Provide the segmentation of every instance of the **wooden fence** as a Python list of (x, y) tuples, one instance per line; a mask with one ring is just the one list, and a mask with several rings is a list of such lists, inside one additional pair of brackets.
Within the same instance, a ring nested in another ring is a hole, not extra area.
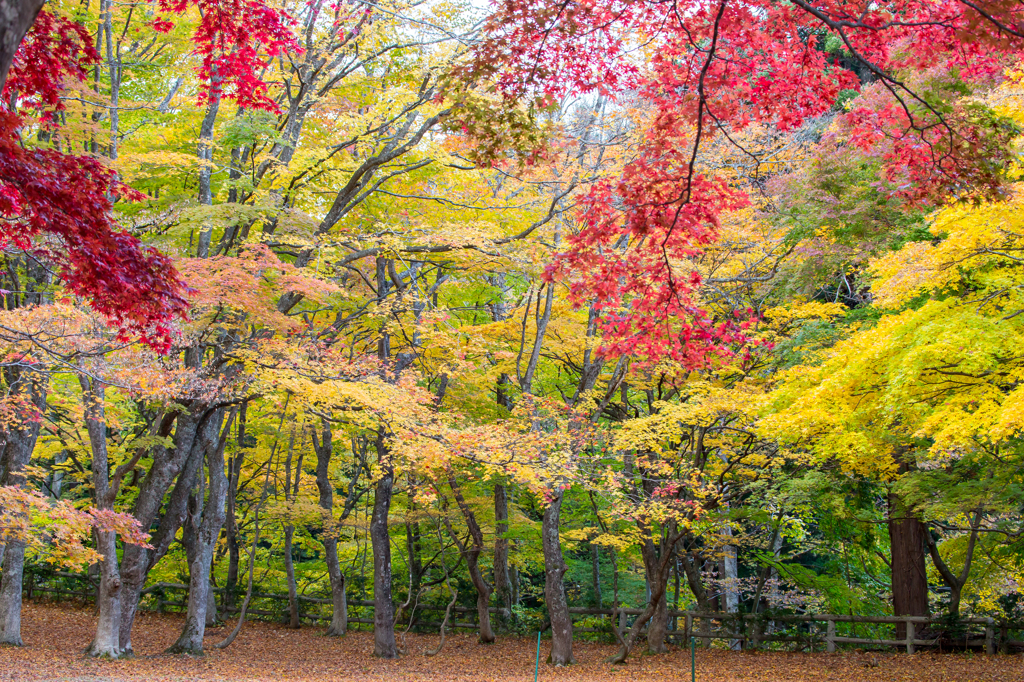
[[(856, 645), (862, 648), (900, 648), (911, 654), (923, 647), (978, 649), (990, 655), (1024, 648), (1024, 633), (1024, 623), (996, 620), (992, 618), (964, 618), (954, 622), (942, 617), (862, 616), (830, 614), (749, 614), (669, 610), (670, 624), (669, 638), (684, 644), (693, 636), (706, 647), (713, 639), (727, 640), (731, 646), (755, 649), (768, 645), (788, 644), (803, 650), (822, 648), (828, 652), (835, 652), (838, 645)], [(87, 575), (26, 566), (25, 591), (29, 599), (38, 595), (67, 596), (88, 600), (96, 598), (96, 578)], [(572, 617), (600, 618), (600, 625), (573, 627), (578, 632), (612, 635), (612, 627), (623, 633), (644, 609), (620, 608), (568, 607)], [(160, 581), (143, 589), (143, 608), (162, 612), (186, 610), (188, 585)], [(332, 599), (298, 595), (300, 617), (310, 622), (329, 621)], [(282, 604), (274, 609), (249, 607), (247, 614), (278, 620), (288, 618), (287, 594), (253, 592), (253, 599)], [(351, 617), (351, 611), (373, 610), (373, 601), (349, 599), (350, 615), (348, 623), (373, 624), (372, 617)], [(879, 626), (901, 626), (907, 635), (899, 639), (879, 635)], [(219, 616), (237, 614), (240, 609), (221, 598), (217, 600)], [(417, 628), (438, 627), (440, 622), (421, 620), (417, 614), (412, 625)], [(443, 612), (446, 606), (419, 604), (416, 612)], [(456, 606), (452, 610), (455, 614), (476, 616), (476, 608)], [(451, 628), (477, 629), (477, 622), (449, 622)], [(876, 630), (868, 636), (858, 636), (858, 628)], [(86, 589), (69, 589), (68, 582), (81, 584)], [(223, 595), (223, 588), (214, 588), (216, 593)]]

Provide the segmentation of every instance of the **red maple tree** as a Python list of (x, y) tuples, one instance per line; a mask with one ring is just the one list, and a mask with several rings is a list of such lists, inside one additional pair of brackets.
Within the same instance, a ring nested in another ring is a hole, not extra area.
[(470, 70), (473, 77), (491, 79), (507, 98), (545, 105), (568, 94), (639, 95), (654, 108), (653, 122), (645, 131), (638, 155), (619, 176), (596, 183), (580, 204), (577, 229), (548, 271), (548, 276), (568, 281), (576, 302), (595, 301), (603, 314), (608, 350), (654, 360), (669, 357), (695, 367), (743, 338), (743, 322), (712, 319), (697, 303), (701, 276), (673, 266), (716, 238), (720, 216), (749, 202), (744, 189), (701, 168), (698, 153), (710, 137), (732, 135), (752, 123), (764, 123), (786, 132), (831, 109), (843, 89), (859, 89), (860, 79), (823, 46), (838, 41), (848, 65), (867, 75), (877, 93), (841, 116), (853, 144), (877, 151), (883, 174), (909, 202), (929, 202), (949, 194), (997, 194), (1013, 131), (997, 119), (985, 120), (952, 106), (908, 82), (908, 74), (930, 71), (967, 83), (991, 81), (1019, 59), (1024, 43), (1024, 9), (1003, 0), (903, 0), (893, 3), (833, 0), (693, 0), (684, 3), (653, 0), (505, 0), (499, 4)]
[[(67, 82), (85, 79), (87, 66), (100, 60), (86, 27), (43, 10), (39, 12), (13, 57), (3, 86), (0, 125), (0, 247), (13, 246), (56, 265), (67, 290), (81, 297), (113, 323), (123, 339), (137, 339), (164, 351), (172, 344), (171, 322), (188, 312), (187, 289), (169, 259), (120, 227), (113, 216), (113, 204), (117, 199), (138, 200), (144, 196), (123, 184), (100, 159), (43, 147), (27, 147), (19, 135), (29, 111), (46, 127), (56, 127), (54, 113), (62, 110), (61, 94)], [(201, 19), (195, 34), (196, 51), (203, 57), (199, 73), (205, 84), (201, 99), (224, 94), (247, 108), (274, 109), (274, 102), (266, 96), (267, 85), (257, 76), (268, 58), (298, 46), (288, 29), (290, 17), (255, 0), (198, 0)], [(157, 0), (161, 11), (183, 13), (191, 3), (186, 0)], [(156, 19), (158, 30), (171, 27), (166, 18)]]

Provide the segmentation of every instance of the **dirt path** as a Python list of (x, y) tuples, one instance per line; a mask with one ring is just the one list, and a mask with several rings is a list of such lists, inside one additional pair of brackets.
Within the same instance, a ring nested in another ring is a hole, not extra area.
[[(133, 635), (138, 656), (127, 661), (99, 661), (84, 658), (81, 653), (91, 638), (95, 622), (92, 610), (66, 605), (26, 604), (23, 622), (24, 648), (0, 648), (0, 680), (35, 681), (113, 682), (209, 680), (252, 681), (340, 681), (529, 682), (533, 675), (534, 641), (501, 638), (496, 645), (478, 646), (472, 634), (450, 636), (442, 653), (430, 659), (421, 653), (436, 644), (436, 636), (409, 636), (409, 654), (396, 662), (373, 659), (370, 633), (354, 632), (340, 640), (321, 637), (317, 628), (306, 628), (296, 631), (266, 623), (249, 623), (231, 648), (199, 658), (163, 655), (162, 650), (175, 640), (182, 622), (180, 617), (141, 613)], [(1003, 656), (870, 654), (858, 652), (829, 654), (748, 653), (697, 650), (697, 681), (702, 682), (859, 682), (882, 681), (945, 682), (1024, 682), (1024, 656)], [(541, 664), (540, 681), (647, 682), (690, 679), (689, 651), (677, 651), (664, 655), (635, 657), (624, 666), (612, 666), (602, 660), (613, 651), (611, 646), (583, 643), (574, 647), (578, 664), (558, 670)], [(212, 630), (207, 641), (211, 644), (223, 638), (223, 627)]]

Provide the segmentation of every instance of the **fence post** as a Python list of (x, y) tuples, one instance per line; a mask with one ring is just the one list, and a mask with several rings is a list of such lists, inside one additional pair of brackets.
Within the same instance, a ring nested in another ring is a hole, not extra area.
[(836, 623), (834, 619), (830, 618), (827, 620), (826, 651), (829, 653), (835, 653), (836, 649), (834, 640), (836, 633)]
[(1000, 643), (999, 650), (1001, 654), (1009, 654), (1009, 629), (1008, 625), (1004, 623), (1000, 629)]
[(750, 630), (751, 634), (749, 642), (751, 649), (756, 650), (759, 646), (759, 642), (761, 635), (761, 620), (759, 615), (755, 614), (751, 623)]
[(619, 616), (618, 629), (620, 634), (624, 634), (626, 630), (627, 622), (627, 616), (625, 612), (620, 607)]
[(692, 636), (693, 622), (693, 617), (691, 613), (686, 613), (684, 621), (684, 641), (688, 641)]
[(911, 654), (915, 652), (914, 642), (915, 636), (915, 623), (908, 618), (906, 622), (906, 653)]
[(990, 617), (986, 618), (985, 639), (986, 655), (995, 655), (995, 636), (994, 619)]

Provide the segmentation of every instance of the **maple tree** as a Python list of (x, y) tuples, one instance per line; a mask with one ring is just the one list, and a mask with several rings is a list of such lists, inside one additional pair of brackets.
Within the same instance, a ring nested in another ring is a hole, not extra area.
[[(722, 612), (727, 648), (747, 646), (752, 635), (795, 636), (776, 614), (830, 613), (1020, 617), (1019, 231), (1021, 102), (1017, 8), (998, 3), (655, 3), (632, 0), (496, 3), (489, 18), (473, 3), (280, 3), (159, 0), (148, 5), (43, 6), (12, 62), (4, 92), (0, 203), (5, 214), (0, 322), (0, 521), (3, 531), (2, 638), (20, 644), (22, 572), (45, 560), (91, 562), (100, 587), (91, 655), (116, 658), (155, 647), (144, 615), (156, 585), (187, 583), (183, 621), (161, 626), (159, 649), (237, 661), (239, 644), (266, 632), (248, 620), (279, 615), (294, 630), (321, 616), (332, 639), (301, 647), (352, 654), (452, 656), (450, 627), (472, 612), (478, 643), (518, 652), (509, 635), (550, 631), (549, 664), (594, 663), (593, 638), (618, 645), (600, 654), (644, 668), (637, 646), (662, 655), (679, 639), (679, 609)], [(934, 625), (933, 639), (956, 647), (955, 625)], [(875, 639), (892, 639), (892, 625), (869, 626)], [(710, 642), (709, 620), (689, 633)]]

